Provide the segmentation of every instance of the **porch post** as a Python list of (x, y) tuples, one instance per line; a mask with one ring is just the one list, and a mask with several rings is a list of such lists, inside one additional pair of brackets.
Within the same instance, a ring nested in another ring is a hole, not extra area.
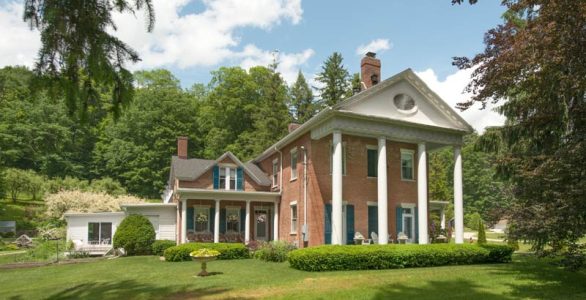
[(187, 200), (183, 199), (182, 201), (181, 199), (181, 237), (180, 239), (181, 243), (185, 243), (186, 241), (186, 227), (187, 205)]
[(445, 217), (446, 217), (445, 214), (445, 209), (443, 206), (440, 210), (440, 225), (442, 230), (445, 230), (445, 220), (446, 222)]
[(250, 202), (248, 199), (246, 202), (245, 227), (245, 243), (247, 244), (250, 240)]
[(332, 213), (331, 217), (332, 225), (332, 230), (331, 243), (335, 245), (341, 245), (343, 241), (342, 222), (342, 208), (343, 204), (342, 197), (342, 175), (343, 171), (342, 169), (343, 165), (342, 148), (342, 136), (340, 131), (334, 131), (333, 136), (332, 175)]
[(279, 202), (275, 200), (274, 205), (274, 215), (273, 220), (274, 222), (273, 227), (274, 231), (273, 236), (273, 240), (277, 241), (278, 239), (279, 241)]
[(221, 200), (217, 199), (215, 201), (215, 207), (214, 226), (214, 243), (219, 243), (220, 225), (220, 201)]
[[(378, 166), (377, 173), (378, 203), (378, 244), (388, 244), (388, 212), (387, 205), (388, 201), (387, 192), (387, 167), (386, 144), (386, 137), (379, 137), (378, 142)], [(368, 232), (367, 235), (371, 235)]]
[(427, 185), (427, 175), (426, 148), (426, 144), (422, 142), (418, 144), (418, 166), (417, 171), (418, 201), (418, 228), (419, 244), (428, 244), (428, 218)]
[(454, 169), (454, 207), (455, 229), (455, 242), (458, 244), (462, 244), (464, 240), (463, 231), (463, 195), (462, 172), (462, 167), (461, 146), (454, 146), (454, 158), (455, 162)]

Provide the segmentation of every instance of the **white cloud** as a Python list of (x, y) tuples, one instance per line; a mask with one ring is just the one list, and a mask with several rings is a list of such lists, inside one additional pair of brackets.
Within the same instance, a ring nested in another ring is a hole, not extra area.
[(315, 53), (311, 48), (298, 53), (282, 53), (271, 51), (262, 50), (253, 45), (248, 45), (243, 49), (245, 50), (235, 55), (243, 58), (240, 65), (242, 68), (247, 69), (251, 67), (260, 65), (267, 66), (271, 64), (276, 57), (278, 64), (277, 71), (280, 72), (285, 81), (291, 84), (296, 80), (299, 69), (300, 66), (306, 63), (308, 59), (312, 57)]
[[(180, 13), (196, 0), (154, 0), (154, 8), (156, 20), (153, 32), (146, 32), (145, 16), (143, 10), (135, 15), (127, 13), (123, 14), (115, 13), (113, 17), (118, 29), (114, 34), (138, 52), (142, 60), (137, 64), (126, 66), (133, 70), (160, 67), (174, 67), (185, 68), (201, 66), (212, 66), (231, 61), (244, 66), (254, 62), (263, 63), (271, 53), (248, 44), (244, 49), (239, 49), (241, 40), (236, 31), (243, 28), (259, 28), (266, 31), (286, 21), (296, 24), (300, 22), (303, 13), (300, 0), (202, 0), (204, 8), (199, 12)], [(22, 21), (23, 5), (22, 0), (0, 5), (0, 66), (19, 64), (33, 65), (36, 53), (41, 45), (38, 31), (30, 31), (26, 23)], [(300, 65), (313, 55), (313, 50), (309, 49), (296, 53), (282, 53), (280, 57), (281, 65), (279, 69), (285, 78), (291, 78), (291, 72), (296, 72)]]
[(384, 51), (390, 49), (392, 46), (388, 39), (384, 39), (381, 38), (373, 40), (371, 42), (367, 44), (363, 44), (357, 47), (356, 51), (356, 55), (363, 55), (367, 53), (368, 52), (373, 52), (375, 53)]
[(22, 19), (24, 8), (23, 2), (7, 2), (5, 3), (0, 3), (0, 67), (8, 65), (24, 65), (29, 67), (33, 67), (37, 52), (41, 45), (40, 40), (40, 34), (36, 31), (31, 31), (26, 23)]
[(464, 88), (470, 81), (470, 76), (473, 70), (460, 70), (455, 73), (448, 76), (442, 81), (439, 80), (435, 72), (431, 69), (426, 70), (416, 73), (423, 81), (445, 101), (453, 108), (470, 124), (480, 133), (484, 132), (484, 129), (489, 126), (499, 126), (504, 124), (505, 118), (493, 110), (497, 105), (489, 103), (485, 109), (481, 110), (479, 104), (474, 105), (463, 112), (455, 109), (457, 103), (463, 102), (471, 98), (471, 93), (464, 93)]

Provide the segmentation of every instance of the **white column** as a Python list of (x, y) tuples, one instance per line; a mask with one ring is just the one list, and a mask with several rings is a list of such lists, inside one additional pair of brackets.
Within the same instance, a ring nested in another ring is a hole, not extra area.
[[(386, 138), (381, 136), (378, 140), (378, 167), (377, 171), (378, 205), (378, 244), (388, 244), (388, 212), (387, 205), (388, 201), (387, 192), (387, 167), (386, 144)], [(369, 235), (371, 233), (366, 233)]]
[(219, 243), (220, 229), (220, 200), (216, 199), (215, 202), (215, 206), (214, 225), (214, 243)]
[(279, 203), (280, 202), (276, 201), (274, 203), (274, 211), (273, 222), (274, 220), (273, 229), (274, 231), (273, 236), (273, 240), (277, 241), (279, 238)]
[(426, 147), (425, 143), (418, 143), (418, 166), (417, 170), (418, 202), (418, 228), (419, 244), (428, 244), (428, 218), (427, 185), (427, 178)]
[(187, 223), (186, 225), (187, 219), (187, 201), (185, 200), (181, 200), (181, 237), (180, 239), (181, 243), (185, 243), (187, 241), (186, 237)]
[(341, 132), (337, 131), (333, 133), (332, 178), (332, 213), (331, 217), (332, 225), (332, 233), (331, 242), (335, 245), (339, 245), (343, 243), (342, 220), (342, 205), (343, 207), (342, 194), (342, 137)]
[(227, 167), (225, 169), (226, 176), (224, 177), (226, 178), (225, 185), (225, 190), (230, 190), (231, 186), (230, 188), (230, 179), (231, 181), (230, 174), (230, 169), (231, 168)]
[(454, 158), (455, 162), (454, 169), (454, 207), (455, 229), (455, 242), (458, 244), (462, 244), (464, 240), (464, 236), (463, 235), (464, 231), (463, 216), (463, 195), (462, 172), (462, 163), (461, 150), (460, 146), (454, 146)]
[(245, 243), (248, 243), (250, 240), (250, 201), (246, 201), (246, 205), (245, 224)]
[(445, 213), (445, 209), (442, 207), (440, 211), (440, 225), (442, 230), (445, 230), (445, 221), (446, 223), (445, 216), (446, 218)]

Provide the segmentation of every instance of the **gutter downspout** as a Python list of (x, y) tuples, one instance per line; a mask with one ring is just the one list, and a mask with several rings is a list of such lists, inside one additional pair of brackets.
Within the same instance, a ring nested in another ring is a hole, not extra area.
[(301, 146), (301, 150), (302, 150), (304, 155), (303, 162), (303, 168), (304, 172), (303, 177), (304, 201), (304, 223), (302, 232), (303, 236), (303, 243), (308, 242), (307, 220), (307, 149), (303, 146)]
[(280, 177), (279, 182), (280, 180), (279, 187), (279, 194), (282, 195), (283, 174), (283, 167), (282, 158), (283, 156), (281, 151), (280, 151), (275, 145), (274, 150), (279, 153), (280, 157), (279, 159), (280, 169)]

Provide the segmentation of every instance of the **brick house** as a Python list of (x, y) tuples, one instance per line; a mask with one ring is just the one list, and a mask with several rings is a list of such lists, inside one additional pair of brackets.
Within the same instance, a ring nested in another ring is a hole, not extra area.
[(409, 68), (379, 83), (381, 65), (374, 53), (369, 53), (361, 60), (362, 91), (332, 107), (326, 108), (302, 125), (291, 124), (287, 135), (251, 161), (243, 163), (229, 151), (215, 160), (187, 159), (187, 139), (178, 138), (178, 155), (173, 157), (168, 188), (165, 199), (166, 203), (177, 203), (177, 240), (181, 242), (196, 241), (214, 241), (286, 240), (302, 247), (326, 244), (351, 244), (357, 231), (367, 238), (374, 232), (378, 237), (378, 243), (385, 244), (397, 240), (400, 233), (406, 234), (407, 242), (428, 243), (429, 211), (440, 210), (441, 226), (445, 227), (444, 199), (429, 199), (427, 188), (427, 153), (445, 147), (453, 147), (455, 163), (454, 174), (455, 223), (456, 243), (463, 243), (462, 165), (461, 146), (463, 137), (473, 129)]
[(188, 158), (187, 138), (178, 138), (177, 156), (172, 157), (168, 185), (161, 203), (125, 205), (122, 213), (104, 214), (68, 214), (68, 239), (82, 245), (108, 245), (118, 224), (127, 213), (145, 214), (155, 227), (158, 238), (172, 239), (178, 242), (247, 242), (255, 240), (285, 240), (302, 247), (326, 244), (352, 244), (357, 232), (369, 239), (375, 232), (379, 244), (396, 242), (400, 236), (411, 243), (425, 244), (429, 242), (429, 213), (437, 209), (441, 217), (441, 228), (445, 227), (444, 199), (428, 199), (427, 152), (451, 146), (454, 151), (454, 216), (456, 243), (463, 243), (462, 167), (461, 146), (463, 137), (473, 129), (409, 68), (379, 83), (381, 65), (374, 53), (368, 53), (361, 62), (362, 91), (332, 107), (326, 108), (302, 125), (291, 124), (287, 135), (249, 162), (244, 163), (229, 151), (215, 160)]

